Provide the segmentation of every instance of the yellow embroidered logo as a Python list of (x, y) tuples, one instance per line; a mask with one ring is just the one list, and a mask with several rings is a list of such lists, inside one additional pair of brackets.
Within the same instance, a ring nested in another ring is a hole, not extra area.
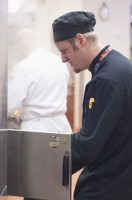
[(89, 109), (92, 109), (92, 105), (95, 101), (95, 99), (94, 98), (90, 98), (89, 103)]

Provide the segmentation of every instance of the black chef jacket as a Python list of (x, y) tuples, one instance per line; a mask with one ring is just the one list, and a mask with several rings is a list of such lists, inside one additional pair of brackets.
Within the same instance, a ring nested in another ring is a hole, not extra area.
[(74, 195), (74, 200), (132, 200), (132, 62), (115, 50), (111, 50), (107, 56), (106, 55), (102, 61), (99, 61), (100, 56), (107, 47), (105, 47), (93, 61), (89, 69), (92, 74), (92, 80), (86, 85), (83, 104), (83, 117), (81, 130), (77, 133), (72, 135), (72, 171), (73, 173), (82, 168), (84, 168), (77, 182)]

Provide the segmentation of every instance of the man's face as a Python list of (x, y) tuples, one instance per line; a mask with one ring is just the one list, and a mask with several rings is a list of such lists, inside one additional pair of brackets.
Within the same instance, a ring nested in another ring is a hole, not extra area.
[(67, 62), (69, 63), (72, 68), (73, 68), (74, 72), (78, 73), (83, 70), (87, 68), (87, 64), (85, 63), (85, 59), (84, 55), (85, 55), (83, 52), (83, 47), (82, 49), (81, 45), (76, 46), (72, 47), (74, 46), (68, 41), (63, 41), (56, 43), (56, 45), (57, 47), (61, 53), (62, 62), (66, 63)]

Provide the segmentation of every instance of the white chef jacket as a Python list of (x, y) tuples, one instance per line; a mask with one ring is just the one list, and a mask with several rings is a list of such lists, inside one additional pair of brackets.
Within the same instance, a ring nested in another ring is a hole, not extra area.
[(8, 82), (8, 116), (11, 116), (16, 110), (19, 111), (22, 121), (19, 127), (24, 130), (44, 131), (53, 132), (71, 132), (71, 128), (65, 114), (67, 110), (67, 92), (69, 77), (69, 72), (66, 65), (62, 62), (60, 57), (46, 51), (42, 49), (37, 49), (28, 57), (19, 63), (15, 68)]

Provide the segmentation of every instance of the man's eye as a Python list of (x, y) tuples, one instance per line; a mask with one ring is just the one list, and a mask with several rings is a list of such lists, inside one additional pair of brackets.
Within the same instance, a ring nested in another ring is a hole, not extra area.
[(67, 49), (66, 49), (62, 51), (62, 54), (66, 54), (67, 53)]

